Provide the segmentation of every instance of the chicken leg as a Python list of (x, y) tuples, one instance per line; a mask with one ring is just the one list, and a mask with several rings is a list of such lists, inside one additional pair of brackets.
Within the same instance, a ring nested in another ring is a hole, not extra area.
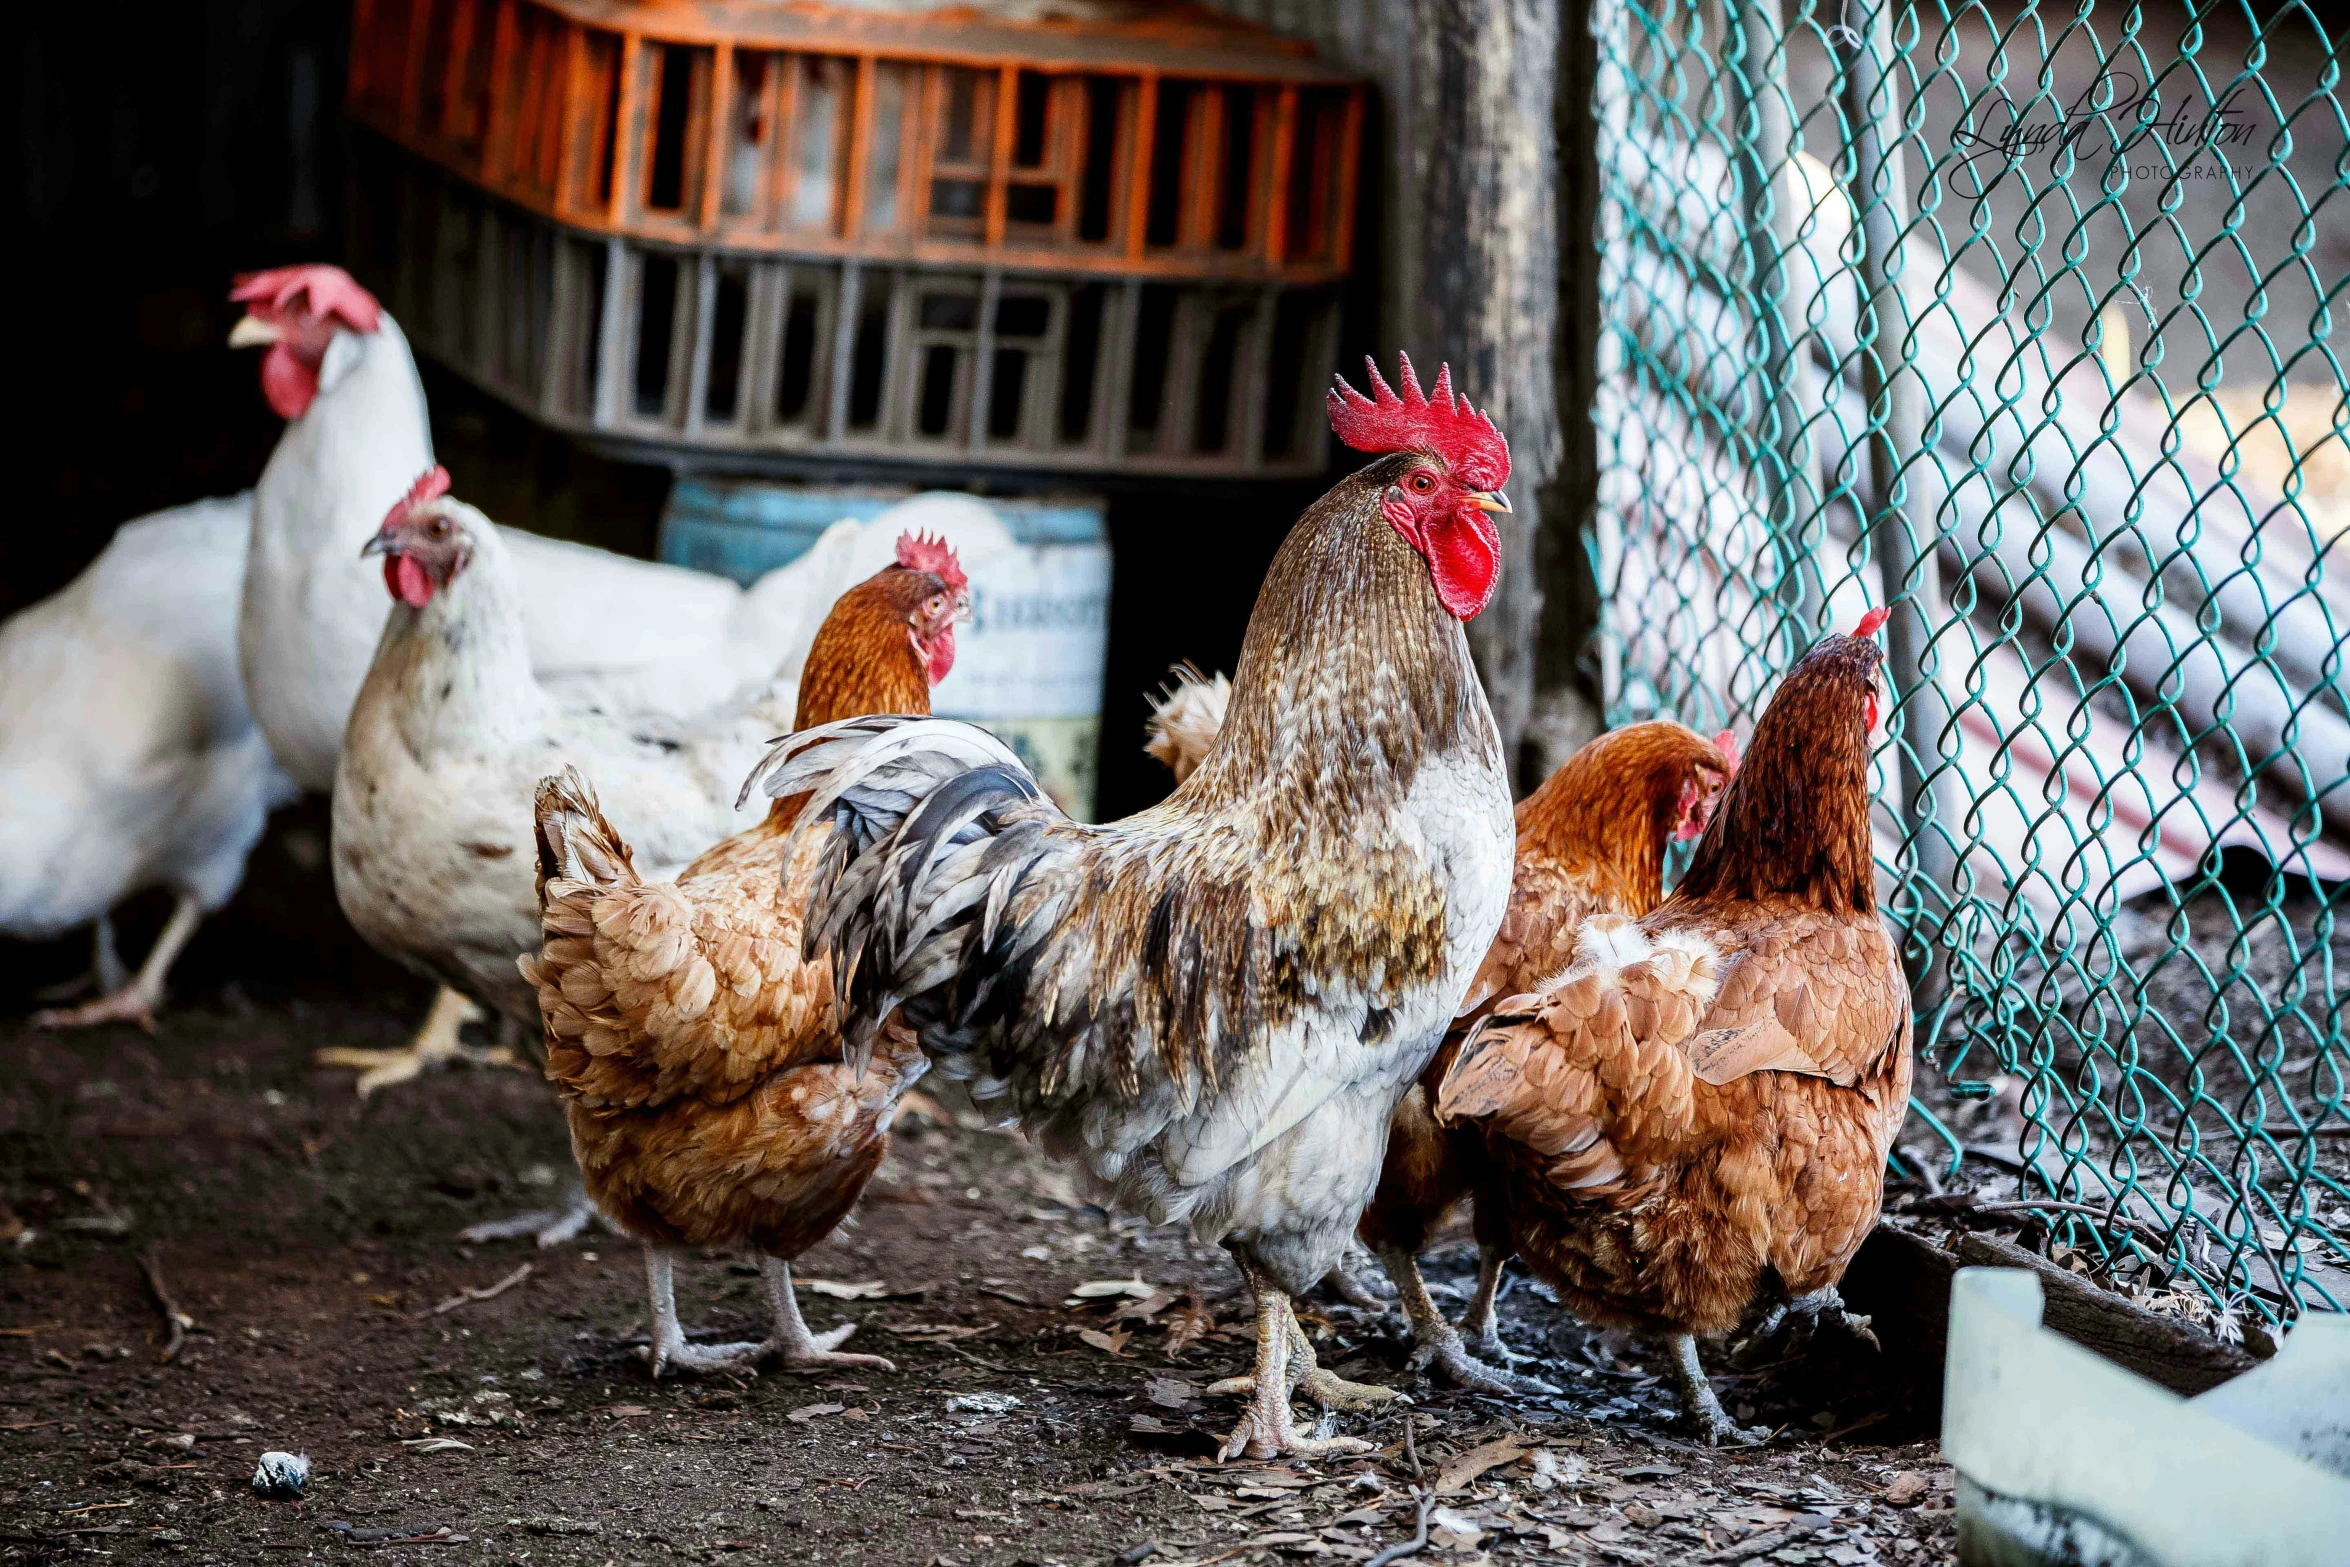
[(1382, 1253), (1382, 1262), (1395, 1283), (1417, 1347), (1413, 1357), (1415, 1363), (1427, 1365), (1458, 1387), (1497, 1396), (1556, 1392), (1549, 1385), (1485, 1363), (1467, 1350), (1462, 1333), (1445, 1320), (1429, 1295), (1414, 1255), (1400, 1247)]
[(764, 1350), (778, 1355), (786, 1367), (811, 1366), (860, 1367), (892, 1372), (898, 1368), (887, 1358), (875, 1355), (836, 1352), (838, 1346), (855, 1331), (856, 1323), (846, 1323), (819, 1335), (810, 1331), (798, 1309), (789, 1261), (771, 1256), (763, 1258), (763, 1271), (769, 1294), (774, 1331)]
[(752, 1341), (700, 1346), (687, 1343), (678, 1318), (674, 1298), (672, 1253), (665, 1247), (649, 1244), (644, 1247), (653, 1324), (647, 1353), (651, 1376), (657, 1381), (669, 1366), (689, 1374), (753, 1370), (764, 1345)]
[[(162, 1001), (165, 975), (202, 920), (202, 910), (193, 893), (181, 892), (172, 913), (134, 979), (79, 1007), (44, 1010), (35, 1014), (30, 1023), (36, 1028), (71, 1028), (121, 1021), (134, 1023), (150, 1034), (156, 1033), (154, 1010)], [(98, 950), (98, 962), (102, 971), (111, 940), (111, 924), (101, 925), (106, 933)]]
[(567, 1185), (561, 1208), (529, 1211), (499, 1220), (484, 1221), (460, 1232), (459, 1239), (470, 1244), (530, 1237), (542, 1250), (563, 1244), (582, 1234), (591, 1223), (606, 1222), (581, 1183), (575, 1179)]
[(1499, 1288), (1510, 1253), (1500, 1248), (1487, 1244), (1481, 1247), (1478, 1283), (1460, 1328), (1464, 1337), (1475, 1339), (1477, 1357), (1502, 1369), (1502, 1374), (1516, 1382), (1518, 1391), (1554, 1395), (1559, 1389), (1538, 1379), (1507, 1369), (1532, 1357), (1510, 1350), (1499, 1337), (1496, 1309)]
[(460, 1032), (465, 1024), (479, 1020), (485, 1015), (473, 1001), (445, 986), (437, 993), (427, 1017), (407, 1046), (392, 1051), (338, 1046), (319, 1049), (312, 1054), (316, 1064), (359, 1070), (355, 1088), (363, 1100), (379, 1089), (415, 1079), (427, 1069), (461, 1059), (477, 1066), (514, 1065), (519, 1060), (512, 1048), (502, 1045), (482, 1050), (462, 1043)]
[(1253, 1373), (1217, 1382), (1209, 1393), (1246, 1393), (1251, 1403), (1221, 1449), (1218, 1458), (1316, 1457), (1370, 1451), (1372, 1444), (1348, 1437), (1313, 1438), (1298, 1430), (1290, 1404), (1291, 1393), (1301, 1387), (1327, 1407), (1364, 1408), (1405, 1399), (1393, 1390), (1346, 1382), (1316, 1366), (1311, 1347), (1297, 1321), (1288, 1295), (1248, 1261), (1239, 1264), (1256, 1304), (1256, 1355)]
[(1674, 1379), (1683, 1410), (1696, 1435), (1710, 1447), (1725, 1445), (1758, 1445), (1769, 1435), (1764, 1427), (1741, 1428), (1726, 1414), (1700, 1364), (1694, 1337), (1685, 1333), (1672, 1336), (1668, 1342)]

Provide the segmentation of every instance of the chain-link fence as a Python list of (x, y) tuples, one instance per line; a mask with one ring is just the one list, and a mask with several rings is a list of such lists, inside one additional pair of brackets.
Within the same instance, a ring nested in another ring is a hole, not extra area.
[(1921, 1105), (1904, 1144), (1933, 1181), (1987, 1176), (2120, 1287), (2237, 1318), (2350, 1307), (2349, 923), (2335, 912), (2350, 865), (2350, 712), (2341, 685), (2350, 567), (2333, 549), (2350, 522), (2350, 424), (2337, 321), (2350, 302), (2350, 128), (2343, 117), (2341, 24), (2301, 7), (1786, 0), (1604, 0), (1597, 10), (1605, 357), (1599, 410), (1603, 681), (1613, 720), (1670, 712), (1706, 728), (1748, 719), (1815, 634), (1892, 601), (1879, 853), (1920, 991)]

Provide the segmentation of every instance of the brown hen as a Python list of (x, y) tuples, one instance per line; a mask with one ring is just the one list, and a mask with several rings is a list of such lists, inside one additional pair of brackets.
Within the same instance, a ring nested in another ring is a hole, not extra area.
[(1507, 1239), (1581, 1317), (1669, 1340), (1685, 1411), (1707, 1441), (1752, 1439), (1724, 1414), (1698, 1363), (1694, 1335), (1722, 1335), (1762, 1308), (1823, 1314), (1865, 1333), (1867, 1320), (1846, 1314), (1834, 1288), (1879, 1213), (1886, 1155), (1908, 1105), (1910, 1000), (1892, 937), (1876, 910), (1867, 767), (1877, 710), (1878, 612), (1851, 637), (1825, 637), (1787, 677), (1762, 716), (1741, 767), (1674, 895), (1643, 919), (1592, 918), (1578, 935), (1575, 965), (1537, 993), (1503, 1000), (1469, 1036), (1436, 1095), (1439, 1119), (1483, 1122), (1493, 1174), (1478, 1203), (1506, 1220)]
[(1728, 733), (1710, 741), (1676, 722), (1656, 721), (1630, 725), (1591, 740), (1516, 808), (1516, 853), (1509, 907), (1446, 1042), (1393, 1114), (1378, 1192), (1358, 1225), (1358, 1236), (1381, 1260), (1394, 1281), (1418, 1346), (1417, 1356), (1460, 1386), (1486, 1392), (1539, 1391), (1541, 1386), (1488, 1363), (1513, 1359), (1501, 1344), (1492, 1309), (1502, 1268), (1511, 1253), (1502, 1202), (1479, 1196), (1473, 1213), (1480, 1258), (1479, 1282), (1464, 1324), (1484, 1359), (1472, 1355), (1430, 1299), (1415, 1260), (1447, 1215), (1490, 1180), (1482, 1127), (1438, 1125), (1430, 1106), (1465, 1037), (1499, 998), (1533, 990), (1572, 964), (1579, 931), (1597, 915), (1644, 916), (1659, 904), (1666, 846), (1701, 834), (1737, 762)]
[[(898, 1099), (928, 1064), (903, 1028), (886, 1029), (864, 1073), (843, 1063), (828, 966), (801, 958), (809, 873), (825, 848), (822, 836), (805, 836), (784, 860), (801, 799), (776, 800), (762, 822), (703, 853), (672, 882), (645, 883), (576, 769), (541, 782), (536, 808), (544, 950), (520, 961), (541, 1002), (549, 1076), (559, 1085), (588, 1195), (620, 1230), (644, 1243), (653, 1313), (651, 1369), (729, 1370), (771, 1353), (792, 1364), (837, 1363), (895, 1369), (881, 1357), (833, 1353), (852, 1327), (813, 1335), (797, 1309), (789, 1263), (841, 1223), (881, 1160)], [(968, 611), (967, 584), (949, 549), (908, 536), (895, 564), (841, 596), (817, 634), (802, 672), (795, 729), (875, 712), (927, 714), (930, 686), (952, 666), (954, 620)], [(671, 1274), (677, 1247), (744, 1244), (762, 1252), (775, 1333), (765, 1344), (688, 1345), (677, 1320)]]

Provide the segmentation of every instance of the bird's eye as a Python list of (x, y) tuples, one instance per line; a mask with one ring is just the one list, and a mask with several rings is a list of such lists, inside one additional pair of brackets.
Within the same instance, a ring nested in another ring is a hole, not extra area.
[(428, 526), (428, 533), (432, 538), (437, 539), (445, 538), (450, 530), (446, 519), (435, 517)]
[(1420, 494), (1430, 493), (1435, 487), (1436, 483), (1435, 477), (1428, 470), (1422, 469), (1414, 472), (1407, 481), (1414, 492)]

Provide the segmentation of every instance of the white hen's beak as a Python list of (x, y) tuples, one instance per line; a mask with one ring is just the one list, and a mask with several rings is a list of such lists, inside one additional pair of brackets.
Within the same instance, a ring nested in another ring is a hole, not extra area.
[(276, 344), (283, 335), (281, 329), (248, 312), (235, 324), (228, 338), (228, 346), (235, 348), (264, 347)]

